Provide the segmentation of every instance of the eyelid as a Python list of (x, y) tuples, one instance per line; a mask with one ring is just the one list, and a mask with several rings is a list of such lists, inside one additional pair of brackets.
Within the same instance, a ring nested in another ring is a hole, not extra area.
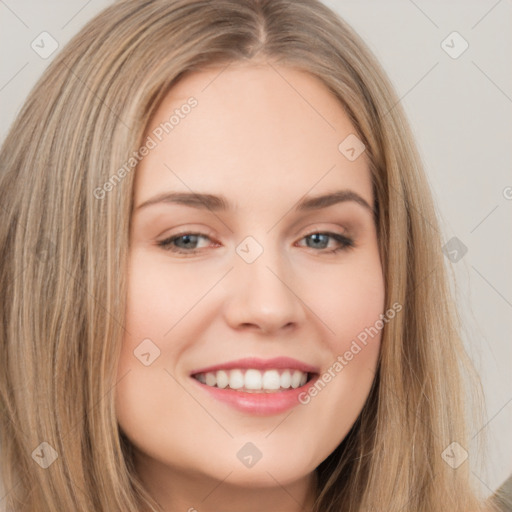
[(354, 243), (357, 237), (357, 230), (353, 229), (350, 225), (342, 224), (334, 222), (317, 222), (308, 225), (295, 232), (294, 237), (301, 239), (316, 233), (321, 233), (335, 235), (342, 237)]
[[(336, 229), (342, 229), (341, 233), (333, 228), (322, 228), (319, 223), (314, 223), (295, 231), (293, 237), (295, 238), (300, 236), (301, 239), (312, 234), (319, 233), (331, 233), (350, 238), (354, 238), (346, 227), (338, 225)], [(195, 229), (192, 225), (188, 225), (184, 228), (180, 229), (176, 232), (172, 232), (159, 241), (165, 241), (175, 237), (183, 236), (188, 234), (193, 235), (206, 236), (211, 239), (216, 237), (213, 230), (205, 226)], [(309, 228), (304, 233), (303, 232), (305, 228)]]
[(201, 235), (211, 237), (215, 237), (214, 231), (206, 226), (199, 224), (186, 224), (185, 227), (177, 227), (170, 230), (168, 229), (164, 231), (159, 235), (155, 238), (160, 238), (162, 235), (162, 233), (169, 233), (163, 236), (162, 240), (166, 240), (170, 238), (184, 235), (188, 234)]
[[(306, 233), (301, 236), (308, 236), (308, 235), (320, 232), (330, 232), (349, 237), (349, 231), (346, 227), (341, 225), (337, 225), (336, 227), (332, 227), (332, 222), (330, 227), (322, 227), (322, 223), (315, 223), (309, 225), (305, 228), (301, 228), (296, 234), (298, 237), (306, 228)], [(338, 232), (339, 229), (342, 232)]]

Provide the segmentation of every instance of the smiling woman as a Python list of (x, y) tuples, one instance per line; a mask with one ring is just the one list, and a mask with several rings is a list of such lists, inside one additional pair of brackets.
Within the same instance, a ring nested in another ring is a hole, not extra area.
[[(357, 419), (374, 381), (380, 342), (377, 336), (313, 404), (300, 407), (299, 396), (313, 386), (338, 355), (347, 351), (351, 340), (384, 311), (384, 287), (373, 208), (372, 178), (365, 157), (350, 162), (338, 149), (339, 141), (356, 131), (338, 101), (316, 77), (261, 59), (190, 73), (172, 87), (149, 123), (148, 132), (165, 120), (185, 93), (198, 98), (198, 108), (185, 123), (141, 162), (135, 179), (129, 269), (128, 304), (119, 376), (128, 375), (116, 387), (117, 418), (123, 431), (134, 446), (134, 459), (144, 483), (169, 511), (179, 502), (225, 511), (243, 487), (244, 491), (233, 510), (244, 510), (244, 504), (258, 498), (260, 510), (292, 511), (315, 502), (315, 468), (335, 450)], [(161, 353), (152, 365), (151, 375), (132, 354), (144, 337), (151, 340)], [(233, 463), (234, 456), (249, 445), (262, 456), (254, 467)], [(206, 496), (221, 475), (230, 475), (203, 506), (194, 501), (199, 489)], [(290, 81), (326, 115), (320, 117), (301, 96), (290, 92)], [(297, 501), (291, 500), (281, 486), (287, 486)], [(215, 467), (204, 466), (207, 460), (215, 460)], [(210, 414), (223, 428), (211, 422)], [(163, 197), (162, 191), (176, 191)]]
[(483, 511), (484, 506), (469, 484), (464, 376), (473, 374), (459, 338), (446, 279), (437, 223), (428, 187), (403, 111), (388, 79), (361, 39), (331, 11), (316, 0), (120, 0), (88, 24), (53, 62), (28, 99), (1, 150), (0, 190), (4, 201), (0, 226), (1, 345), (0, 374), (0, 435), (6, 511), (243, 512)]

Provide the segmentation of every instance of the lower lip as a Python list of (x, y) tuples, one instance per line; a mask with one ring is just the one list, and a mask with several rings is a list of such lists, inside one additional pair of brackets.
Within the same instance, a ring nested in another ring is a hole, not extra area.
[(279, 414), (288, 410), (300, 404), (299, 397), (302, 393), (307, 393), (309, 388), (317, 381), (319, 375), (316, 375), (303, 386), (294, 389), (290, 389), (283, 391), (268, 393), (250, 393), (228, 389), (224, 389), (205, 385), (200, 382), (196, 379), (192, 378), (194, 382), (216, 399), (229, 405), (245, 413), (263, 416)]

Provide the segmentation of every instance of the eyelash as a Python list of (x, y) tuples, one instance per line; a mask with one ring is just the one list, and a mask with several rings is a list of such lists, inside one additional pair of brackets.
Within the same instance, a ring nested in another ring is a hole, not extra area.
[[(202, 233), (192, 232), (183, 232), (161, 241), (157, 242), (157, 245), (167, 251), (180, 254), (193, 255), (201, 251), (201, 249), (184, 250), (179, 248), (173, 247), (172, 244), (178, 239), (187, 236), (195, 236), (207, 238), (211, 238), (209, 236)], [(323, 252), (327, 254), (335, 254), (341, 251), (350, 249), (354, 247), (354, 240), (341, 234), (330, 232), (314, 231), (304, 236), (301, 240), (316, 235), (323, 235), (335, 239), (340, 245), (339, 247), (329, 250), (324, 249)]]

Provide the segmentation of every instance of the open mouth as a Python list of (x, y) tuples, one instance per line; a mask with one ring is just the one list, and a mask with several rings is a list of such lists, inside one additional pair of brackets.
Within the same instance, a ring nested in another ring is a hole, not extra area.
[(209, 372), (205, 372), (193, 374), (192, 377), (207, 386), (215, 388), (237, 391), (247, 393), (277, 393), (299, 388), (305, 385), (316, 376), (316, 374), (294, 369), (269, 369), (262, 371), (255, 369), (227, 369)]

